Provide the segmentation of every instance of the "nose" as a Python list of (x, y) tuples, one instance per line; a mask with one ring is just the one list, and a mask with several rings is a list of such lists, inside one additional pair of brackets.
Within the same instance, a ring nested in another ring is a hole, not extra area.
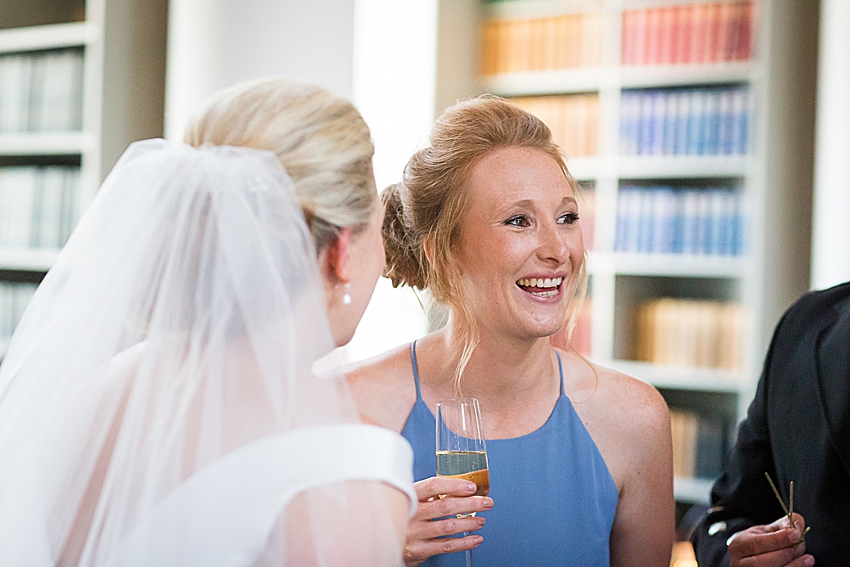
[(539, 243), (537, 253), (539, 258), (548, 263), (555, 265), (562, 265), (568, 263), (572, 249), (576, 247), (575, 238), (581, 239), (581, 232), (578, 226), (570, 227), (558, 224), (555, 221), (542, 224), (539, 231)]

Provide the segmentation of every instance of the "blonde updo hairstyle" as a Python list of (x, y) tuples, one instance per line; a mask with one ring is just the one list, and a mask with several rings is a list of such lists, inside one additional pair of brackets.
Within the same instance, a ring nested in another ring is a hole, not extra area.
[[(460, 377), (478, 341), (478, 328), (454, 261), (454, 252), (460, 237), (462, 220), (467, 200), (467, 183), (472, 169), (485, 155), (499, 148), (514, 147), (537, 149), (546, 153), (557, 163), (570, 184), (577, 199), (581, 199), (580, 188), (568, 170), (561, 152), (553, 140), (549, 128), (540, 120), (515, 104), (500, 97), (486, 95), (459, 102), (445, 110), (435, 123), (430, 136), (430, 145), (414, 154), (406, 166), (402, 182), (388, 187), (381, 194), (386, 210), (383, 228), (386, 251), (386, 276), (392, 280), (394, 286), (406, 285), (423, 290), (428, 289), (436, 301), (449, 305), (459, 321), (458, 329), (461, 333), (459, 363), (455, 373), (455, 388), (460, 393)], [(580, 306), (586, 291), (587, 277), (583, 262), (570, 310), (567, 337), (571, 336)]]
[(183, 141), (195, 147), (206, 145), (228, 145), (268, 150), (275, 153), (294, 182), (297, 197), (301, 205), (317, 251), (321, 251), (338, 236), (340, 228), (348, 227), (357, 233), (367, 226), (370, 216), (378, 202), (372, 167), (374, 149), (366, 123), (351, 103), (318, 86), (300, 83), (284, 78), (268, 78), (236, 85), (215, 95), (187, 128)]

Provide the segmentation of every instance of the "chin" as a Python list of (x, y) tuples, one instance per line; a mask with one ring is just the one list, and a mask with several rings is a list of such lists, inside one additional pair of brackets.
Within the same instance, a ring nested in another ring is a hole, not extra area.
[(355, 329), (345, 330), (336, 329), (332, 329), (335, 346), (337, 348), (345, 346), (351, 341), (354, 335)]

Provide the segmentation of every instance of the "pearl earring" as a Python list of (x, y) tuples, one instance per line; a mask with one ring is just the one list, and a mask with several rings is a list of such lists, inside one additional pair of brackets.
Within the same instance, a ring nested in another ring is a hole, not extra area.
[(343, 296), (342, 301), (344, 305), (350, 305), (352, 300), (350, 293), (351, 284), (349, 282), (345, 284), (344, 289), (345, 287), (345, 292)]

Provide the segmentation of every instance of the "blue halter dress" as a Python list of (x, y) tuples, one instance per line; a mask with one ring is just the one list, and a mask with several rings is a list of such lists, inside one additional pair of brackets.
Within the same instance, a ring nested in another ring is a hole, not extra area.
[[(561, 394), (547, 422), (534, 432), (517, 438), (486, 440), (490, 473), (490, 495), (494, 501), (494, 508), (479, 515), (487, 519), (484, 527), (474, 533), (482, 535), (484, 542), (472, 552), (475, 564), (484, 567), (570, 567), (608, 567), (610, 558), (609, 538), (618, 502), (618, 492), (614, 481), (597, 447), (564, 392), (562, 359), (558, 356), (561, 385)], [(422, 399), (414, 342), (411, 346), (412, 365), (418, 398), (401, 432), (414, 449), (414, 477), (416, 481), (435, 476), (435, 417)], [(423, 563), (423, 567), (465, 566), (463, 552), (435, 556)]]

